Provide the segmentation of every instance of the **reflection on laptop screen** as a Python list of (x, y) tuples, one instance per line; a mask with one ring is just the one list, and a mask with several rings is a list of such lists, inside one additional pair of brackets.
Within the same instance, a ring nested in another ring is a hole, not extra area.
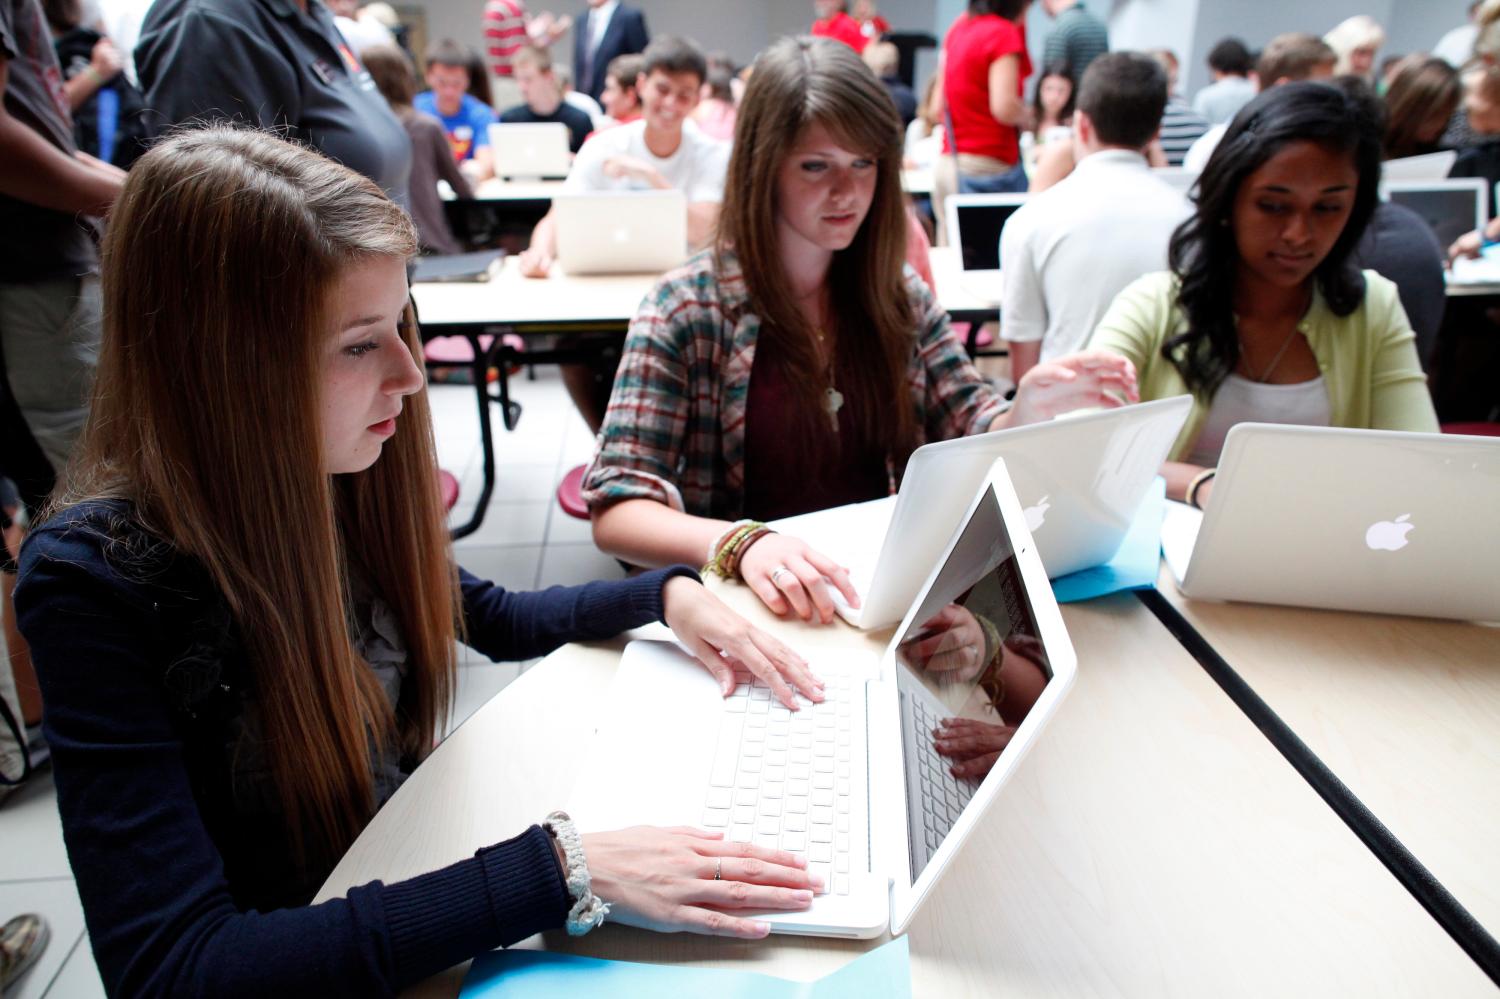
[(1391, 201), (1411, 209), (1426, 221), (1437, 237), (1440, 246), (1445, 248), (1476, 227), (1476, 191), (1472, 189), (1435, 189), (1426, 190), (1390, 190), (1389, 195)]
[(999, 241), (1004, 225), (1020, 206), (1012, 205), (960, 205), (957, 210), (961, 240), (962, 270), (1000, 270)]
[[(898, 682), (907, 793), (911, 878), (915, 882), (1053, 675), (994, 491), (987, 489), (897, 647)], [(951, 772), (956, 765), (972, 771), (959, 778)]]

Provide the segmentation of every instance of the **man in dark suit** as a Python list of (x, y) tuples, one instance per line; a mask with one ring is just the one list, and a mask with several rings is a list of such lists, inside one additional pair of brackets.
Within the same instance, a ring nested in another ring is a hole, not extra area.
[(574, 22), (574, 68), (577, 90), (598, 100), (604, 87), (608, 64), (618, 56), (643, 52), (650, 39), (642, 12), (614, 0), (588, 0), (589, 5), (584, 15)]

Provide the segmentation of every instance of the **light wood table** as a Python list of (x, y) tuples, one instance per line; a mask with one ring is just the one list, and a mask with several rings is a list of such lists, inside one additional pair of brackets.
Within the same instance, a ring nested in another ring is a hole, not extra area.
[(1276, 713), (1491, 934), (1500, 934), (1500, 731), (1500, 628), (1451, 621), (1192, 600), (1181, 595), (1165, 569), (1158, 589)]
[[(913, 989), (917, 996), (1238, 995), (1492, 995), (1490, 982), (1344, 828), (1154, 618), (1133, 598), (1122, 596), (1063, 608), (1081, 662), (1076, 688), (910, 929)], [(601, 717), (620, 645), (566, 646), (538, 664), (472, 716), (417, 770), (352, 846), (317, 897), (327, 899), (374, 878), (395, 880), (440, 867), (517, 832), (566, 800), (581, 765), (586, 719)], [(757, 943), (652, 934), (609, 925), (580, 941), (553, 932), (524, 943), (618, 959), (742, 968), (805, 980), (833, 971), (872, 943), (784, 937)], [(887, 635), (862, 635), (839, 623), (823, 630), (774, 620), (742, 586), (717, 587), (731, 605), (817, 661), (817, 657), (878, 649)], [(414, 990), (416, 994), (452, 996), (461, 980), (461, 967)]]

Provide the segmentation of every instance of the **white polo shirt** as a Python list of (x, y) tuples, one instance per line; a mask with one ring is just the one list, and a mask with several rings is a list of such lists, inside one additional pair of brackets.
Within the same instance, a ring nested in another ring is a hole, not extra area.
[(653, 164), (673, 188), (683, 191), (689, 203), (721, 203), (729, 156), (729, 144), (707, 137), (691, 120), (684, 121), (682, 142), (672, 156), (663, 158), (652, 155), (645, 142), (646, 122), (642, 119), (596, 132), (586, 141), (578, 153), (565, 183), (565, 190), (581, 192), (622, 191), (646, 188), (642, 183), (627, 177), (611, 178), (604, 173), (604, 164), (610, 157), (623, 154)]
[(1141, 275), (1166, 269), (1168, 244), (1172, 231), (1191, 213), (1191, 205), (1180, 192), (1153, 174), (1143, 154), (1111, 148), (1088, 156), (1060, 183), (1030, 198), (1009, 220), (1002, 231), (1000, 253), (1003, 286), (1001, 334), (1007, 341), (1042, 341), (1041, 360), (1045, 361), (1083, 348), (1116, 295)]

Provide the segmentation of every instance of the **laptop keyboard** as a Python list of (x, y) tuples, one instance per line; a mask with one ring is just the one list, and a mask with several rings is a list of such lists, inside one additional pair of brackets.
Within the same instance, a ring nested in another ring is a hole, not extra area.
[(787, 850), (807, 856), (810, 871), (823, 877), (829, 893), (847, 895), (850, 887), (852, 717), (856, 687), (846, 674), (827, 679), (826, 700), (817, 704), (798, 698), (803, 708), (795, 713), (779, 702), (764, 682), (747, 672), (738, 672), (735, 692), (725, 702), (703, 818), (706, 828), (724, 830), (730, 840)]
[[(922, 825), (920, 837), (915, 836), (915, 815), (912, 820), (914, 836), (925, 848), (925, 856), (919, 856), (919, 869), (931, 858), (956, 821), (960, 813), (973, 796), (977, 783), (966, 779), (962, 780), (953, 776), (950, 770), (951, 762), (937, 752), (932, 735), (943, 715), (934, 712), (917, 696), (903, 696), (902, 700), (911, 710), (915, 734), (911, 748), (915, 749), (916, 767), (919, 778)], [(920, 848), (913, 851), (921, 854)]]

